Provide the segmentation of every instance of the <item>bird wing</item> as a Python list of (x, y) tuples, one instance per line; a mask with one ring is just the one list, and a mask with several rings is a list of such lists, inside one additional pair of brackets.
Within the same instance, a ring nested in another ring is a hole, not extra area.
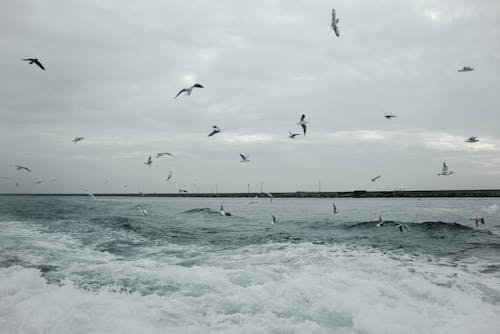
[(246, 160), (246, 157), (242, 154), (240, 154), (241, 158), (244, 160)]
[(204, 88), (204, 86), (200, 85), (202, 84), (196, 83), (191, 87), (202, 88)]
[(448, 167), (444, 161), (443, 164), (442, 172), (445, 173), (448, 171)]
[(39, 66), (42, 70), (45, 70), (44, 66), (37, 60), (34, 60), (34, 63)]
[(184, 88), (180, 90), (175, 97), (176, 98), (182, 93), (188, 91), (188, 89)]
[(306, 135), (306, 132), (307, 128), (306, 124), (301, 124), (302, 130), (303, 128), (304, 135)]
[(212, 132), (208, 134), (209, 137), (215, 134), (216, 133), (218, 132), (215, 130), (212, 131)]
[(333, 25), (332, 26), (332, 27), (334, 31), (336, 36), (339, 37), (340, 35), (339, 29), (337, 25), (335, 24)]

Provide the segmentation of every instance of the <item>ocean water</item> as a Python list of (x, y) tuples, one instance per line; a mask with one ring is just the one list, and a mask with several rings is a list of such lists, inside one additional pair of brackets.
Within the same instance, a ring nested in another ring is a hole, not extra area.
[[(500, 198), (404, 199), (334, 199), (340, 213), (332, 215), (329, 199), (262, 199), (248, 205), (248, 199), (226, 198), (182, 198), (56, 197), (16, 197), (0, 196), (0, 333), (407, 333), (500, 333)], [(470, 217), (485, 216), (486, 224), (476, 227)], [(217, 212), (221, 203), (233, 215), (224, 217)], [(395, 226), (402, 221), (411, 231), (402, 233)], [(380, 228), (374, 227), (380, 214), (387, 222)], [(148, 216), (139, 215), (137, 204), (148, 210)], [(271, 213), (277, 217), (278, 223), (271, 224)]]

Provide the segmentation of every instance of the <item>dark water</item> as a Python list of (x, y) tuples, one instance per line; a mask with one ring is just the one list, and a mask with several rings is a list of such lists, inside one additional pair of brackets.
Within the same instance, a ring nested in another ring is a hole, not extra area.
[[(62, 333), (113, 332), (120, 333), (215, 332), (420, 333), (468, 333), (472, 332), (495, 333), (500, 323), (500, 213), (498, 199), (335, 199), (339, 212), (331, 215), (331, 199), (262, 199), (249, 204), (247, 199), (143, 198), (29, 197), (0, 197), (0, 323), (6, 323), (7, 332)], [(470, 217), (485, 216), (486, 224), (477, 227)], [(221, 204), (233, 215), (224, 217), (218, 211)], [(380, 214), (386, 222), (379, 229), (375, 226)], [(406, 224), (410, 230), (401, 233), (395, 225)], [(137, 205), (149, 211), (145, 217), (140, 214)], [(271, 225), (271, 215), (276, 215), (278, 222)]]

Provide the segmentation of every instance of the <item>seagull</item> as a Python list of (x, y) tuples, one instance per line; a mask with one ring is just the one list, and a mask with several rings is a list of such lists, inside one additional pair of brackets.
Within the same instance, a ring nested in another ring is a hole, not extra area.
[(182, 193), (187, 193), (187, 190), (183, 189), (179, 189), (179, 194)]
[(382, 177), (382, 175), (379, 175), (371, 179), (372, 182), (374, 182), (378, 179)]
[(92, 199), (96, 199), (96, 198), (92, 193), (88, 192), (87, 194), (89, 198), (90, 197)]
[(475, 70), (473, 68), (468, 66), (465, 66), (461, 69), (456, 70), (459, 72), (467, 72)]
[(142, 192), (137, 193), (139, 194), (139, 196), (143, 197), (146, 195)]
[(332, 214), (336, 214), (337, 213), (337, 209), (333, 201), (332, 204)]
[(168, 155), (172, 157), (174, 156), (172, 154), (168, 152), (163, 152), (165, 153), (157, 153), (156, 158), (157, 159), (165, 155)]
[(336, 18), (336, 13), (335, 9), (332, 9), (332, 21), (331, 26), (335, 33), (338, 38), (340, 34), (338, 26), (339, 20), (340, 19)]
[(299, 123), (297, 123), (299, 126), (300, 124), (303, 130), (304, 136), (306, 135), (307, 126), (305, 125), (309, 122), (305, 121), (305, 116), (303, 113), (300, 119)]
[(34, 183), (35, 185), (40, 184), (46, 181), (44, 180), (40, 180)]
[(264, 194), (266, 194), (270, 199), (270, 201), (272, 204), (273, 196), (272, 194), (268, 192), (264, 192)]
[(29, 61), (29, 64), (33, 64), (33, 63), (40, 67), (43, 70), (45, 70), (44, 66), (41, 63), (38, 59), (34, 58), (28, 58), (26, 59), (22, 59), (22, 61)]
[(474, 220), (476, 225), (477, 228), (479, 224), (480, 223), (485, 224), (484, 219), (485, 218), (479, 217), (477, 218), (471, 218), (471, 220)]
[(215, 125), (213, 126), (212, 127), (212, 132), (208, 134), (209, 137), (220, 132), (221, 132), (220, 128)]
[(144, 164), (149, 166), (150, 168), (152, 164), (152, 159), (151, 154), (148, 158), (147, 162), (144, 163)]
[(175, 97), (176, 99), (180, 94), (185, 93), (189, 96), (190, 96), (193, 89), (196, 88), (204, 88), (201, 84), (197, 83), (195, 83), (195, 84), (188, 88), (184, 88), (179, 91)]
[(149, 212), (145, 209), (141, 209), (143, 208), (139, 205), (138, 204), (137, 208), (139, 212), (142, 216), (146, 216), (148, 213)]
[(476, 136), (472, 136), (474, 137), (470, 137), (464, 142), (469, 143), (475, 143), (479, 141)]
[(385, 113), (385, 116), (384, 117), (389, 120), (392, 118), (397, 117), (397, 116), (390, 114)]
[(248, 202), (247, 204), (252, 204), (256, 203), (258, 199), (258, 195), (256, 196), (255, 196), (253, 200)]
[(399, 224), (395, 227), (400, 228), (398, 229), (402, 232), (400, 233), (403, 233), (403, 228), (405, 228), (409, 233), (409, 227), (408, 229), (407, 225)]
[(20, 170), (27, 170), (25, 171), (30, 172), (32, 171), (28, 168), (24, 166), (16, 165), (16, 169), (19, 171)]
[(379, 217), (378, 224), (377, 222), (376, 227), (379, 227), (377, 228), (381, 227), (384, 223), (384, 219), (383, 221), (381, 214)]
[(16, 187), (18, 188), (19, 187), (19, 183), (17, 181), (16, 183)]
[(242, 154), (240, 154), (240, 156), (242, 160), (239, 162), (250, 162), (249, 157), (249, 155), (246, 155), (246, 156)]
[(230, 212), (226, 212), (223, 207), (223, 205), (221, 205), (220, 210), (221, 211), (219, 211), (222, 216), (231, 216), (231, 213)]
[(297, 136), (301, 134), (293, 133), (289, 130), (289, 138), (293, 139)]
[(273, 220), (269, 223), (273, 224), (276, 224), (277, 222), (277, 218), (272, 214), (271, 213), (272, 219)]
[(73, 141), (75, 144), (80, 141), (84, 139), (84, 137), (75, 137), (73, 140)]
[(448, 176), (453, 174), (454, 173), (453, 171), (449, 171), (449, 169), (447, 165), (446, 166), (446, 162), (443, 162), (442, 172), (436, 175), (444, 176)]
[(172, 171), (169, 171), (169, 175), (167, 177), (166, 182), (167, 182), (171, 179), (172, 175)]

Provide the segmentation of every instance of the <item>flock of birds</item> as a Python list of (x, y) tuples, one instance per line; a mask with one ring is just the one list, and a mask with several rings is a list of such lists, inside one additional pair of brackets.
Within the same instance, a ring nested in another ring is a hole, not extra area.
[[(306, 114), (301, 114), (298, 124), (301, 128), (303, 133), (297, 133), (289, 130), (289, 138), (293, 139), (301, 135), (306, 136), (308, 124), (306, 120)], [(183, 88), (175, 95), (175, 99), (182, 95), (191, 96), (194, 90), (205, 88), (201, 83), (196, 83), (189, 87)], [(340, 37), (339, 19), (335, 9), (332, 9), (331, 20), (331, 27), (337, 37)], [(38, 66), (40, 69), (45, 70), (44, 66), (38, 58), (26, 58), (21, 60), (29, 63), (29, 64)], [(436, 175), (441, 176), (449, 176), (455, 173), (453, 172), (444, 161), (441, 172)], [(214, 124), (207, 136), (211, 137), (222, 132), (221, 128)], [(250, 162), (250, 155), (241, 153), (240, 155), (242, 164)], [(156, 159), (166, 156), (174, 157), (170, 152), (161, 152), (156, 154)], [(31, 172), (30, 168), (20, 165), (16, 165), (16, 170), (21, 171)], [(469, 138), (464, 142), (473, 144), (479, 141), (478, 137), (474, 136)], [(460, 72), (470, 72), (475, 69), (469, 66), (465, 66), (457, 71)], [(151, 154), (143, 164), (151, 167), (153, 163), (153, 158)], [(76, 144), (84, 140), (84, 137), (78, 136), (71, 141)], [(474, 218), (477, 227), (480, 223), (484, 224), (484, 218)], [(384, 117), (388, 120), (398, 117), (395, 115), (385, 113)], [(222, 205), (219, 212), (225, 217), (231, 214), (223, 209)], [(375, 182), (383, 176), (381, 174), (371, 178), (371, 182)], [(139, 212), (143, 215), (147, 215), (147, 211), (138, 206)], [(332, 214), (339, 212), (332, 201)], [(409, 230), (407, 226), (403, 225), (396, 226), (403, 232), (403, 229)], [(41, 180), (34, 183), (39, 184), (47, 181), (54, 182), (55, 178), (50, 180)], [(166, 181), (172, 180), (172, 171), (169, 171)], [(381, 215), (377, 227), (384, 225)], [(179, 189), (179, 194), (183, 193), (187, 193), (187, 189)], [(272, 214), (272, 222), (276, 223), (276, 217)], [(272, 195), (268, 193), (266, 193), (272, 200)], [(89, 196), (94, 197), (94, 195), (88, 192)], [(15, 186), (20, 187), (17, 181)], [(8, 179), (6, 176), (1, 178)]]

